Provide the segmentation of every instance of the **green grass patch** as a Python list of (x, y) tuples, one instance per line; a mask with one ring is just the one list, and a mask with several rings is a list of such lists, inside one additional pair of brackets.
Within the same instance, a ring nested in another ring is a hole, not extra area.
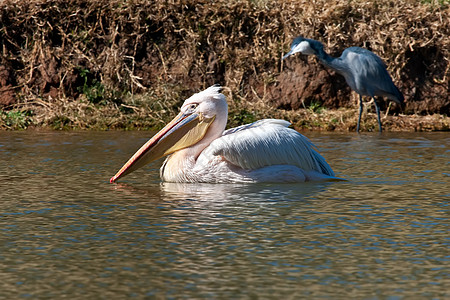
[(16, 130), (23, 130), (28, 128), (32, 124), (32, 120), (33, 112), (30, 110), (12, 110), (8, 111), (0, 110), (0, 128)]

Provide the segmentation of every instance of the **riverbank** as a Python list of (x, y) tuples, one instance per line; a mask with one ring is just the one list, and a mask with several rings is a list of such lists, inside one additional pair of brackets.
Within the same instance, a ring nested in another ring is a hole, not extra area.
[[(23, 105), (21, 110), (0, 111), (0, 129), (7, 130), (41, 129), (58, 130), (159, 130), (176, 115), (183, 100), (175, 98), (161, 100), (155, 99), (148, 95), (141, 95), (137, 97), (131, 97), (125, 102), (120, 104), (110, 103), (103, 105), (95, 105), (85, 100), (70, 102), (62, 100), (54, 100), (50, 101), (36, 100)], [(252, 122), (264, 118), (277, 118), (289, 120), (295, 129), (301, 131), (355, 131), (356, 127), (358, 111), (356, 104), (354, 108), (329, 109), (315, 105), (300, 109), (294, 110), (274, 109), (264, 101), (248, 102), (235, 100), (228, 103), (230, 106), (228, 128)], [(383, 130), (388, 131), (414, 132), (421, 131), (450, 131), (450, 120), (448, 116), (438, 114), (422, 115), (415, 114), (411, 115), (401, 114), (391, 115), (382, 112)], [(361, 128), (362, 131), (377, 131), (378, 127), (376, 115), (372, 103), (367, 101), (364, 106)], [(224, 91), (225, 96), (231, 94)]]
[[(405, 107), (383, 103), (384, 129), (390, 131), (420, 131), (449, 130), (450, 92), (449, 72), (450, 42), (449, 1), (326, 1), (233, 1), (219, 0), (214, 2), (187, 0), (161, 1), (19, 0), (0, 3), (0, 43), (3, 47), (0, 53), (0, 129), (48, 128), (53, 129), (158, 129), (175, 114), (184, 99), (215, 83), (226, 86), (225, 93), (230, 104), (230, 127), (262, 118), (283, 118), (291, 121), (297, 129), (351, 131), (356, 127), (356, 97), (342, 77), (325, 68), (314, 59), (297, 56), (281, 62), (282, 55), (287, 52), (292, 39), (299, 34), (322, 41), (330, 55), (337, 56), (348, 46), (360, 46), (372, 50), (384, 60), (394, 81), (405, 96)], [(362, 129), (368, 131), (377, 129), (372, 104), (367, 104)]]

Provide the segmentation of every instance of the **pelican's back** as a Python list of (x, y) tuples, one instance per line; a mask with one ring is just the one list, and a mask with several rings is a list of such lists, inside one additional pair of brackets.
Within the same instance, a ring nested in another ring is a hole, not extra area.
[(229, 162), (243, 169), (250, 170), (254, 170), (268, 166), (277, 165), (291, 165), (296, 166), (306, 171), (315, 171), (330, 176), (334, 176), (334, 172), (322, 156), (315, 150), (315, 146), (304, 136), (292, 129), (287, 128), (291, 123), (282, 120), (266, 119), (250, 124), (231, 129), (224, 132), (223, 136), (213, 141), (209, 147), (205, 150), (209, 152), (213, 155), (218, 155), (222, 156)]

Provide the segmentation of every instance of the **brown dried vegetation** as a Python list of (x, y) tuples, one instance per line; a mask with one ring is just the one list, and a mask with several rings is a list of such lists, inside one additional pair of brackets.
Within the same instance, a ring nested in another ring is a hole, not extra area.
[[(384, 121), (388, 130), (448, 130), (450, 45), (450, 11), (448, 1), (369, 1), (353, 0), (280, 1), (270, 0), (240, 1), (174, 0), (170, 1), (80, 0), (9, 0), (0, 4), (0, 128), (25, 128), (29, 126), (40, 126), (56, 128), (157, 128), (174, 115), (182, 101), (193, 93), (216, 83), (226, 86), (225, 92), (230, 102), (230, 117), (232, 125), (265, 117), (278, 117), (290, 119), (297, 127), (330, 130), (354, 130), (356, 122), (356, 94), (349, 89), (343, 78), (319, 64), (316, 59), (297, 56), (281, 62), (281, 57), (288, 49), (293, 37), (301, 35), (322, 41), (331, 55), (338, 56), (348, 46), (360, 46), (370, 49), (384, 59), (395, 82), (405, 96), (406, 104), (403, 110), (393, 105), (388, 111), (402, 116), (386, 116)], [(376, 119), (371, 115), (362, 124), (368, 131), (376, 128)], [(11, 112), (23, 113), (24, 121), (18, 126), (12, 119)], [(370, 102), (366, 107), (367, 113), (372, 114)], [(444, 114), (433, 116), (421, 117), (429, 114)]]

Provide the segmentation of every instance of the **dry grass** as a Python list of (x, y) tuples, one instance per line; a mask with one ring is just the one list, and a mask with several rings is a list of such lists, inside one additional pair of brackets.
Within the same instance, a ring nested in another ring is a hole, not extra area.
[[(229, 88), (225, 91), (231, 102), (231, 123), (236, 124), (264, 117), (287, 117), (299, 127), (305, 126), (329, 130), (347, 130), (356, 123), (354, 112), (330, 114), (330, 120), (321, 118), (308, 109), (296, 112), (273, 109), (281, 93), (273, 93), (282, 83), (280, 75), (286, 68), (280, 59), (287, 50), (292, 38), (299, 34), (322, 41), (331, 54), (338, 55), (344, 48), (354, 45), (371, 49), (386, 61), (390, 72), (407, 99), (405, 111), (406, 115), (448, 114), (450, 107), (449, 92), (450, 26), (448, 1), (361, 1), (316, 0), (312, 1), (214, 1), (174, 0), (170, 1), (78, 0), (13, 0), (0, 3), (0, 43), (2, 47), (0, 58), (0, 96), (4, 104), (0, 109), (0, 128), (18, 128), (30, 126), (45, 126), (53, 128), (156, 128), (173, 115), (181, 101), (197, 91), (217, 82)], [(351, 110), (354, 105), (351, 95), (346, 91), (332, 99), (333, 107), (342, 106)], [(26, 112), (27, 123), (15, 127), (7, 122), (10, 111)], [(319, 106), (326, 102), (330, 95), (320, 94)], [(438, 122), (436, 129), (442, 130), (449, 127)], [(312, 103), (296, 98), (289, 101)], [(404, 130), (416, 130), (405, 125)]]

